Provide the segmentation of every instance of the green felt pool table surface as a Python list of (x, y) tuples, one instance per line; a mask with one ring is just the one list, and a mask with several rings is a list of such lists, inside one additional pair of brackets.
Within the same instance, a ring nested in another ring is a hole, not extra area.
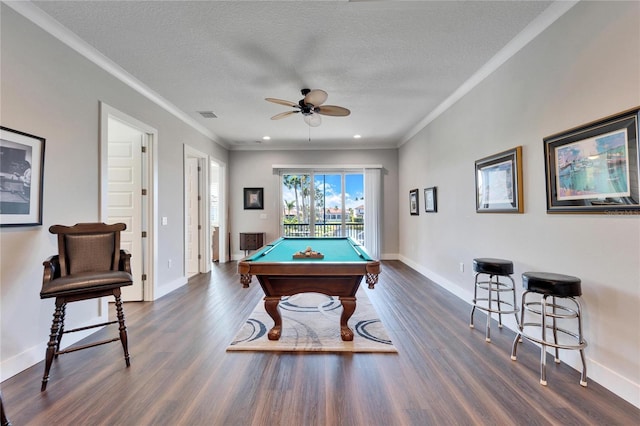
[[(245, 261), (262, 262), (308, 261), (325, 262), (364, 262), (373, 260), (368, 254), (362, 246), (352, 239), (347, 237), (282, 237), (266, 245), (250, 256), (244, 259)], [(300, 259), (293, 259), (293, 254), (301, 251), (305, 251), (308, 246), (314, 251), (322, 254), (325, 258), (319, 259), (308, 258)]]

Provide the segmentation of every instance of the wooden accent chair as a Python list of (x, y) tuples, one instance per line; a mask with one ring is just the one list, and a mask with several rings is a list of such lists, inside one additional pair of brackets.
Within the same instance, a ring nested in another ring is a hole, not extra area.
[[(55, 298), (55, 309), (49, 342), (46, 349), (45, 370), (42, 381), (41, 392), (46, 389), (52, 362), (60, 354), (67, 353), (120, 340), (123, 346), (126, 366), (130, 367), (130, 359), (128, 351), (127, 334), (121, 298), (121, 287), (133, 284), (130, 263), (130, 255), (126, 250), (120, 249), (120, 232), (126, 229), (126, 225), (122, 223), (108, 225), (103, 223), (82, 223), (72, 226), (54, 225), (49, 228), (49, 232), (58, 236), (58, 255), (51, 256), (44, 263), (43, 285), (40, 294), (41, 299)], [(117, 320), (64, 331), (65, 310), (66, 303), (114, 295), (117, 315)], [(60, 351), (60, 345), (63, 334), (75, 332), (109, 325), (119, 323), (119, 337), (71, 347)]]

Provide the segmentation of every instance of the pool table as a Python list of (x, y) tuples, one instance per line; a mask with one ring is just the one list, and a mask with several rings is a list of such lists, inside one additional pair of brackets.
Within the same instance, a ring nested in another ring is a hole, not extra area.
[[(274, 322), (274, 326), (268, 333), (269, 340), (279, 340), (282, 328), (282, 319), (278, 307), (281, 297), (308, 292), (322, 293), (331, 296), (338, 296), (343, 306), (340, 322), (341, 339), (345, 341), (353, 341), (354, 333), (348, 326), (348, 321), (356, 309), (356, 293), (364, 276), (369, 287), (373, 289), (378, 280), (380, 269), (380, 262), (372, 258), (360, 244), (348, 237), (281, 237), (238, 262), (238, 270), (243, 287), (248, 287), (255, 274), (265, 294), (265, 309)], [(294, 258), (294, 254), (306, 251), (309, 248), (324, 258)]]

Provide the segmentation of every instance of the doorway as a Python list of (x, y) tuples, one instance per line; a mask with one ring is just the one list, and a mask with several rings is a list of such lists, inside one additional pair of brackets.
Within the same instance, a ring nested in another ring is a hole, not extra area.
[(210, 203), (204, 201), (209, 199), (209, 184), (208, 179), (209, 161), (207, 155), (185, 144), (184, 149), (184, 253), (184, 273), (187, 279), (199, 273), (209, 272), (211, 266), (210, 233), (209, 219)]
[(122, 301), (132, 301), (153, 300), (154, 254), (157, 250), (154, 242), (155, 230), (154, 214), (155, 210), (155, 189), (157, 184), (153, 178), (155, 166), (153, 158), (154, 149), (157, 138), (157, 131), (149, 126), (101, 102), (100, 106), (101, 112), (101, 221), (107, 223), (124, 222), (128, 227), (121, 235), (121, 247), (129, 251), (136, 262), (131, 263), (134, 285), (122, 288)]

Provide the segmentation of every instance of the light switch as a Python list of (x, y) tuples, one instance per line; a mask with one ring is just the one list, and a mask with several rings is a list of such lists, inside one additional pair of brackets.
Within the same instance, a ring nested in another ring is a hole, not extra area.
[(162, 225), (167, 225), (168, 223), (168, 218), (166, 217), (162, 217)]
[(267, 215), (266, 213), (262, 213), (261, 215), (260, 213), (260, 219), (266, 220), (267, 219)]

